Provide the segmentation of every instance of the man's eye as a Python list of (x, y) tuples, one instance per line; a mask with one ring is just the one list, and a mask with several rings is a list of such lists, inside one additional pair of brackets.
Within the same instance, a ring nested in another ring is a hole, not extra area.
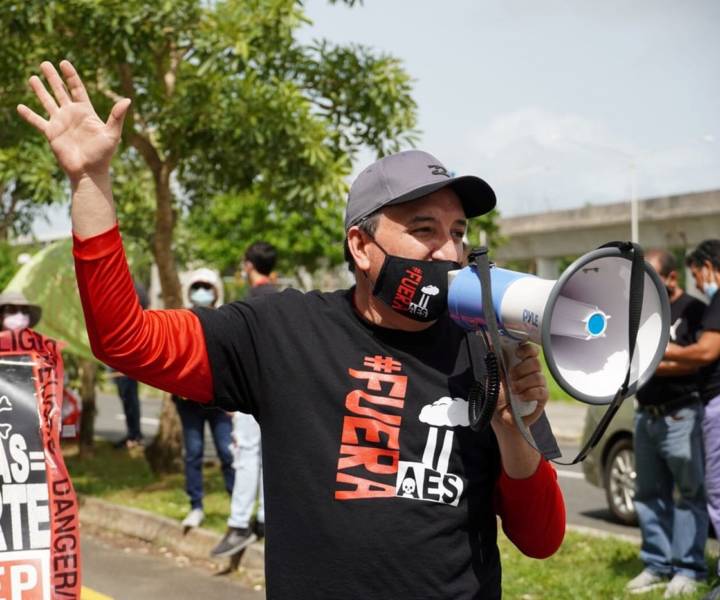
[(458, 240), (462, 240), (465, 234), (465, 232), (463, 231), (456, 231), (452, 233), (453, 237)]
[(411, 233), (414, 235), (424, 235), (432, 233), (432, 228), (428, 227), (423, 227), (421, 228), (417, 228), (412, 230)]

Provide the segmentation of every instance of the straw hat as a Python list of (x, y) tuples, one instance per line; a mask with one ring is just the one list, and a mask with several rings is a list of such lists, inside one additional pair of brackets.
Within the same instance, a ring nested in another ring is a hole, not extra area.
[(3, 307), (8, 305), (22, 307), (27, 310), (30, 317), (29, 327), (33, 327), (40, 321), (42, 310), (40, 306), (30, 303), (21, 292), (15, 291), (6, 291), (0, 294), (0, 312)]

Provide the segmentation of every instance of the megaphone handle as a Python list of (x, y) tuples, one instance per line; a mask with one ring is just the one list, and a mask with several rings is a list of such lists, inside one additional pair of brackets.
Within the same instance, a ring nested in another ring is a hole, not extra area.
[[(516, 350), (520, 343), (505, 336), (501, 338), (501, 348), (505, 363), (509, 369), (519, 364), (522, 360), (517, 357)], [(519, 415), (524, 417), (532, 414), (535, 410), (537, 406), (537, 401), (527, 402), (522, 402), (515, 399), (509, 388), (509, 382), (506, 382), (506, 392), (515, 411)]]

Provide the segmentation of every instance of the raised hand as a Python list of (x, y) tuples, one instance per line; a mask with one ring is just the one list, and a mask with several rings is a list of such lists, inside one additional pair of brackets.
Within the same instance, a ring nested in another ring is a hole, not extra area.
[(74, 185), (85, 177), (93, 178), (107, 175), (112, 157), (119, 142), (124, 119), (130, 104), (130, 99), (120, 100), (114, 105), (106, 122), (102, 121), (95, 111), (80, 77), (70, 62), (65, 60), (59, 64), (68, 90), (51, 62), (42, 62), (41, 69), (53, 92), (53, 96), (48, 92), (40, 78), (34, 75), (28, 82), (50, 118), (45, 119), (23, 104), (17, 106), (18, 114), (32, 126), (45, 135), (60, 165)]

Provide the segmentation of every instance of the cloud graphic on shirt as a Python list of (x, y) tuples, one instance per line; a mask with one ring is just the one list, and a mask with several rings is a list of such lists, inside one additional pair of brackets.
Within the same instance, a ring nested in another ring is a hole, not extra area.
[(423, 293), (428, 295), (433, 296), (437, 295), (440, 291), (438, 287), (433, 285), (427, 285), (420, 289)]
[(461, 398), (442, 397), (433, 403), (423, 407), (419, 416), (420, 421), (429, 425), (439, 427), (444, 427), (469, 426), (468, 407), (468, 402)]

